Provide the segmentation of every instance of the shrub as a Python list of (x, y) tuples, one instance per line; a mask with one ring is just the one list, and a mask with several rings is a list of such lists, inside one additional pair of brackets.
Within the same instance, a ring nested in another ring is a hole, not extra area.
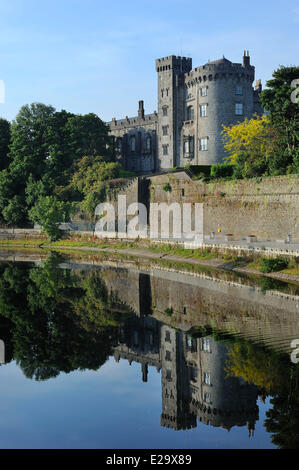
[(171, 316), (173, 313), (173, 309), (171, 306), (170, 308), (166, 308), (164, 311), (164, 312), (167, 316)]
[(64, 202), (60, 201), (54, 196), (43, 196), (39, 197), (35, 205), (30, 209), (29, 213), (29, 217), (31, 221), (40, 225), (42, 229), (49, 237), (50, 241), (55, 241), (60, 238), (62, 233), (58, 226), (62, 223), (69, 220), (70, 215), (74, 212), (76, 205), (75, 203)]
[(163, 185), (163, 190), (167, 192), (170, 192), (171, 190), (172, 189), (170, 184), (168, 183), (167, 183)]
[(286, 259), (282, 258), (261, 258), (260, 265), (260, 271), (265, 273), (279, 271), (288, 267), (288, 262)]
[(210, 175), (213, 178), (218, 178), (229, 177), (233, 176), (234, 169), (234, 165), (232, 164), (215, 164), (217, 165), (212, 165)]
[(199, 177), (197, 176), (204, 177), (210, 177), (211, 165), (187, 165), (183, 167), (189, 170), (193, 173), (194, 177)]

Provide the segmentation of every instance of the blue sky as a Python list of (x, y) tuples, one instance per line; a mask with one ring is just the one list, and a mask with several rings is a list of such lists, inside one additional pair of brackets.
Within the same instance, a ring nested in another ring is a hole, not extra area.
[(298, 65), (299, 37), (299, 2), (294, 0), (251, 1), (217, 0), (211, 2), (175, 0), (112, 0), (0, 0), (0, 79), (5, 82), (6, 98), (5, 103), (0, 103), (0, 116), (12, 121), (22, 105), (37, 101), (52, 105), (58, 110), (62, 109), (81, 114), (94, 112), (104, 120), (136, 115), (139, 100), (143, 98), (147, 114), (156, 110), (156, 75), (154, 63), (156, 58), (173, 54), (178, 55), (182, 53), (193, 58), (193, 68), (223, 55), (234, 62), (241, 62), (244, 48), (249, 50), (252, 64), (256, 66), (256, 78), (261, 78), (263, 83), (272, 76), (272, 71), (280, 65)]

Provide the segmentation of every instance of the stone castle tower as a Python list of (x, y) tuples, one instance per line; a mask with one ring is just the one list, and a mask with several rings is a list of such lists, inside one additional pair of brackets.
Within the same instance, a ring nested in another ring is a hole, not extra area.
[(139, 102), (138, 116), (119, 120), (113, 118), (109, 125), (111, 134), (115, 137), (118, 155), (126, 169), (138, 172), (152, 172), (190, 165), (210, 165), (222, 162), (225, 157), (221, 131), (223, 125), (231, 125), (257, 114), (261, 115), (263, 110), (259, 102), (259, 94), (261, 90), (260, 79), (253, 88), (255, 69), (251, 64), (248, 51), (244, 51), (242, 63), (233, 63), (225, 58), (209, 62), (192, 70), (192, 58), (169, 56), (156, 60), (156, 70), (158, 74), (158, 113), (144, 115), (143, 101)]

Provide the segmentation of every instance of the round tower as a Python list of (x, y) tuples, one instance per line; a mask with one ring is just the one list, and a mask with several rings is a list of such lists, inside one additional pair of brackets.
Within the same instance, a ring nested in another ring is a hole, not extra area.
[(208, 165), (219, 163), (225, 159), (225, 154), (222, 135), (223, 125), (230, 126), (251, 117), (257, 112), (255, 94), (252, 84), (254, 80), (254, 68), (250, 63), (249, 52), (244, 50), (243, 63), (233, 63), (224, 57), (196, 68), (185, 74), (184, 80), (185, 92), (185, 116), (181, 130), (181, 144), (178, 150), (180, 167), (187, 164)]

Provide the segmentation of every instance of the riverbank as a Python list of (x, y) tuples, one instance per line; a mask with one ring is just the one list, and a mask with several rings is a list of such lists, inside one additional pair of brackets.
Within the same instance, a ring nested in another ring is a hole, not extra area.
[(45, 251), (49, 250), (71, 252), (79, 252), (87, 254), (110, 254), (129, 257), (147, 259), (159, 262), (169, 263), (175, 265), (180, 265), (185, 268), (195, 268), (196, 266), (228, 271), (249, 275), (270, 277), (279, 280), (299, 284), (299, 265), (293, 259), (291, 267), (277, 272), (263, 273), (258, 270), (258, 266), (261, 255), (257, 253), (253, 253), (241, 252), (237, 253), (228, 249), (223, 250), (216, 247), (208, 248), (185, 249), (174, 244), (152, 244), (141, 241), (131, 241), (121, 242), (117, 240), (81, 239), (65, 239), (54, 242), (50, 242), (44, 239), (27, 239), (4, 239), (0, 240), (0, 248), (8, 249), (12, 248), (19, 249), (25, 248), (31, 251), (37, 250)]

